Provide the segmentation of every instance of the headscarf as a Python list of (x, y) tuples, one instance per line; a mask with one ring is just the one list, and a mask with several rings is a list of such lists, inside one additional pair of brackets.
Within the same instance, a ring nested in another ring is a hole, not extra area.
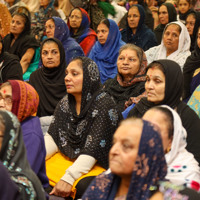
[(31, 169), (27, 159), (26, 152), (23, 140), (20, 124), (17, 118), (11, 113), (7, 111), (0, 111), (0, 119), (1, 123), (5, 126), (4, 134), (1, 151), (0, 152), (0, 159), (4, 165), (8, 170), (12, 180), (16, 183), (19, 189), (21, 196), (22, 200), (33, 199), (37, 199), (44, 200), (46, 199), (44, 190), (38, 178), (35, 174)]
[(54, 38), (56, 38), (61, 41), (62, 44), (64, 48), (65, 54), (66, 64), (68, 65), (72, 59), (78, 56), (84, 56), (84, 54), (80, 46), (74, 39), (70, 37), (70, 34), (69, 29), (65, 21), (58, 17), (52, 17), (53, 20), (55, 24), (55, 27)]
[(60, 64), (58, 67), (52, 68), (48, 68), (43, 65), (43, 66), (31, 74), (29, 82), (36, 90), (38, 92), (40, 99), (38, 110), (38, 116), (47, 116), (52, 115), (56, 106), (59, 101), (66, 93), (66, 89), (64, 81), (66, 65), (65, 56), (65, 52), (62, 44), (58, 39), (54, 38), (49, 38), (45, 40), (44, 40), (41, 46), (41, 55), (43, 47), (46, 42), (51, 41), (57, 44), (60, 52)]
[(108, 16), (108, 14), (112, 14), (110, 15), (115, 16), (116, 12), (113, 6), (114, 5), (109, 4), (111, 3), (109, 2), (98, 1), (97, 3), (98, 5), (102, 10), (105, 17), (106, 19)]
[(189, 14), (194, 12), (194, 10), (193, 9), (189, 9), (186, 13), (182, 14), (179, 10), (179, 16), (180, 20), (185, 21), (187, 17)]
[(173, 116), (173, 138), (172, 142), (171, 149), (165, 156), (168, 168), (168, 172), (166, 178), (167, 179), (168, 179), (173, 183), (179, 185), (187, 185), (187, 187), (189, 187), (198, 191), (200, 188), (200, 170), (198, 164), (198, 163), (195, 159), (192, 153), (188, 152), (186, 149), (186, 144), (187, 146), (186, 140), (187, 134), (185, 129), (182, 125), (182, 123), (180, 117), (177, 112), (176, 112), (168, 106), (161, 106), (166, 108), (170, 111)]
[[(143, 121), (143, 128), (139, 146), (138, 154), (135, 163), (134, 168), (132, 174), (128, 192), (126, 199), (129, 200), (145, 200), (149, 199), (150, 193), (149, 189), (151, 185), (156, 185), (159, 180), (164, 180), (166, 173), (167, 168), (163, 150), (162, 141), (160, 135), (154, 126), (147, 121)], [(114, 199), (116, 195), (119, 185), (120, 181), (120, 177), (112, 173), (107, 174), (103, 173), (95, 178), (91, 185), (88, 188), (86, 192), (81, 199), (85, 200), (88, 199), (93, 200), (97, 200), (104, 199), (102, 200)], [(116, 182), (118, 184), (116, 187)]]
[(21, 122), (27, 118), (27, 117), (32, 116), (36, 114), (39, 103), (39, 97), (37, 93), (33, 87), (29, 84), (23, 81), (17, 80), (9, 80), (7, 81), (11, 84), (12, 90), (12, 108), (11, 112), (15, 114), (20, 122)]
[(109, 19), (108, 19), (110, 24), (109, 33), (106, 41), (104, 45), (103, 46), (97, 41), (93, 47), (89, 55), (89, 59), (90, 57), (93, 61), (94, 60), (98, 67), (100, 72), (100, 78), (102, 83), (103, 83), (109, 78), (114, 78), (117, 73), (117, 66), (116, 61), (117, 63), (118, 54), (120, 47), (124, 45), (125, 44), (121, 39), (121, 34), (117, 25), (113, 20)]
[(119, 119), (120, 118), (116, 109), (114, 101), (107, 93), (101, 90), (100, 78), (98, 68), (94, 61), (86, 57), (77, 57), (82, 61), (83, 75), (83, 81), (81, 103), (81, 108), (80, 113), (81, 114), (77, 115), (76, 110), (76, 102), (74, 96), (68, 93), (58, 104), (56, 108), (54, 113), (54, 117), (50, 126), (48, 132), (53, 138), (59, 149), (62, 153), (72, 159), (77, 158), (80, 154), (84, 154), (89, 155), (95, 158), (99, 163), (102, 167), (107, 168), (108, 164), (108, 157), (107, 159), (108, 152), (111, 146), (112, 135), (117, 127)]

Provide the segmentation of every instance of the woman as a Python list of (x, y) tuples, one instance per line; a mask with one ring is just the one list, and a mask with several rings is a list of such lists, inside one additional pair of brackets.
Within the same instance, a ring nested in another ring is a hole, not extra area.
[(40, 98), (39, 106), (38, 109), (37, 114), (39, 117), (44, 116), (48, 116), (53, 115), (54, 110), (57, 104), (63, 97), (66, 93), (66, 88), (64, 82), (66, 64), (65, 57), (65, 52), (62, 43), (57, 39), (53, 38), (49, 38), (45, 40), (44, 40), (41, 46), (40, 56), (41, 56), (42, 63), (42, 67), (37, 70), (31, 74), (29, 82), (35, 89), (38, 93)]
[(132, 43), (140, 47), (145, 51), (152, 47), (156, 46), (157, 44), (156, 38), (154, 34), (151, 29), (150, 29), (144, 24), (145, 14), (143, 7), (140, 5), (134, 5), (129, 9), (127, 17), (127, 24), (126, 28), (121, 31), (122, 36), (122, 40), (127, 43)]
[(158, 59), (167, 59), (175, 61), (180, 65), (181, 69), (182, 69), (185, 62), (188, 56), (191, 54), (189, 48), (190, 50), (190, 37), (188, 32), (185, 26), (182, 22), (172, 22), (170, 23), (165, 27), (162, 39), (161, 45), (151, 48), (147, 51), (144, 53), (146, 54), (148, 63), (150, 63)]
[[(47, 171), (49, 179), (51, 179), (55, 186), (50, 194), (53, 194), (64, 197), (69, 196), (76, 186), (77, 183), (84, 174), (95, 171), (94, 164), (98, 163), (101, 167), (96, 175), (100, 173), (108, 167), (108, 153), (111, 146), (112, 136), (122, 116), (117, 111), (114, 101), (106, 92), (101, 89), (100, 79), (97, 65), (90, 59), (86, 57), (78, 57), (71, 61), (66, 70), (65, 82), (67, 90), (67, 94), (58, 104), (55, 111), (53, 120), (45, 137), (45, 141), (47, 152), (47, 158), (53, 155), (53, 157), (46, 161), (47, 165)], [(58, 153), (55, 154), (59, 150), (64, 156), (55, 159)], [(55, 162), (59, 162), (59, 159), (64, 160), (55, 166)], [(54, 162), (54, 169), (50, 169), (48, 166), (52, 166)], [(83, 186), (87, 187), (88, 183)]]
[(143, 117), (144, 120), (147, 120), (157, 125), (160, 129), (163, 143), (163, 147), (165, 152), (165, 156), (168, 168), (168, 172), (166, 178), (172, 183), (179, 185), (184, 185), (195, 190), (199, 191), (200, 187), (200, 169), (197, 162), (194, 158), (194, 156), (185, 149), (187, 144), (185, 138), (188, 136), (184, 128), (183, 128), (181, 120), (178, 114), (172, 109), (168, 106), (161, 106), (163, 107), (157, 106), (159, 107), (154, 107), (146, 112)]
[(21, 124), (22, 134), (23, 132), (23, 138), (25, 145), (27, 154), (27, 158), (32, 169), (36, 174), (42, 183), (44, 188), (48, 188), (49, 184), (49, 181), (46, 175), (45, 160), (46, 152), (44, 143), (44, 139), (40, 123), (39, 118), (34, 116), (36, 113), (39, 102), (39, 98), (37, 93), (33, 87), (29, 84), (23, 81), (15, 80), (10, 80), (4, 83), (0, 87), (0, 110), (6, 110), (10, 111), (17, 116), (18, 119)]
[(130, 119), (123, 121), (119, 127), (116, 131), (113, 138), (113, 145), (110, 151), (109, 156), (109, 166), (112, 173), (104, 173), (95, 178), (91, 185), (90, 185), (82, 198), (84, 200), (88, 199), (91, 200), (121, 199), (125, 200), (140, 199), (148, 199), (151, 197), (150, 186), (155, 186), (157, 182), (163, 180), (166, 174), (166, 163), (163, 150), (162, 143), (160, 136), (156, 129), (153, 125), (145, 121), (138, 119)]
[(17, 56), (4, 51), (3, 42), (3, 41), (0, 35), (0, 69), (1, 67), (0, 74), (0, 83), (2, 83), (8, 80), (9, 79), (23, 80), (22, 75), (23, 77), (22, 68), (20, 64), (19, 60)]
[(82, 8), (78, 7), (72, 10), (69, 16), (68, 24), (70, 31), (70, 35), (79, 43), (83, 50), (86, 56), (88, 56), (92, 48), (96, 41), (97, 37), (95, 31), (90, 28), (90, 19), (87, 12)]
[(186, 26), (188, 31), (190, 35), (191, 41), (190, 51), (192, 52), (194, 50), (197, 37), (198, 29), (200, 25), (200, 14), (199, 12), (195, 12), (190, 14), (189, 14), (186, 19)]
[(193, 154), (196, 160), (200, 163), (200, 154), (199, 156), (200, 148), (199, 143), (200, 139), (200, 135), (196, 134), (200, 128), (200, 120), (194, 111), (188, 107), (185, 103), (180, 100), (182, 93), (183, 78), (182, 73), (180, 67), (176, 62), (169, 60), (158, 60), (150, 64), (147, 68), (147, 80), (145, 84), (145, 89), (147, 93), (147, 98), (142, 98), (129, 113), (129, 117), (132, 116), (142, 117), (147, 110), (155, 106), (164, 104), (169, 106), (177, 111), (182, 121), (183, 126), (186, 130), (187, 134), (187, 145), (186, 149)]
[(70, 37), (70, 33), (66, 23), (60, 18), (58, 17), (52, 17), (52, 18), (46, 21), (45, 25), (46, 33), (48, 38), (52, 37), (56, 38), (61, 41), (65, 51), (65, 56), (66, 64), (68, 65), (70, 61), (74, 58), (78, 56), (84, 56), (83, 50), (82, 50), (80, 46), (75, 40)]
[(154, 29), (154, 33), (155, 33), (158, 44), (160, 44), (162, 39), (163, 32), (164, 30), (166, 25), (171, 22), (176, 21), (177, 21), (177, 13), (175, 8), (173, 4), (169, 3), (163, 3), (159, 8), (158, 12), (158, 16), (160, 24)]
[(90, 58), (95, 61), (99, 69), (100, 75), (101, 83), (104, 83), (107, 79), (116, 77), (117, 71), (117, 63), (116, 65), (119, 50), (121, 46), (125, 44), (121, 39), (121, 35), (119, 31), (119, 29), (117, 25), (113, 20), (109, 19), (104, 19), (106, 20), (101, 21), (97, 28), (97, 36), (98, 40), (95, 44), (90, 52), (89, 57)]
[(36, 51), (37, 47), (39, 47), (39, 46), (35, 38), (31, 35), (30, 34), (30, 14), (26, 8), (20, 7), (13, 15), (11, 23), (10, 32), (4, 39), (3, 41), (4, 45), (4, 50), (12, 54), (13, 54), (17, 55), (20, 61), (22, 67), (23, 72), (24, 76), (26, 71), (27, 72), (33, 68), (35, 68), (35, 66), (33, 63), (34, 55)]
[(39, 180), (35, 174), (30, 167), (28, 161), (26, 157), (26, 152), (23, 140), (22, 135), (20, 124), (17, 118), (11, 113), (7, 111), (0, 111), (1, 138), (0, 142), (1, 146), (0, 155), (0, 160), (8, 170), (10, 175), (12, 179), (16, 184), (18, 188), (21, 198), (19, 198), (24, 200), (31, 199), (35, 199), (45, 200), (45, 193)]
[(146, 79), (146, 72), (147, 62), (146, 57), (142, 49), (132, 44), (126, 44), (120, 48), (117, 63), (118, 72), (117, 76), (113, 79), (110, 79), (105, 82), (104, 87), (107, 92), (112, 96), (113, 96), (117, 104), (117, 106), (120, 112), (122, 112), (125, 108), (125, 102), (129, 100), (130, 97), (132, 97), (130, 101), (132, 102), (130, 103), (137, 103), (144, 94), (145, 90), (144, 86)]

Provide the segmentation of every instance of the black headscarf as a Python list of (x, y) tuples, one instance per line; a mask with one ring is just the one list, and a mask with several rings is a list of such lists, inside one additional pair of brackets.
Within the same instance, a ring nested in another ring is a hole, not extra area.
[(31, 74), (29, 81), (30, 84), (35, 88), (39, 95), (40, 99), (37, 116), (48, 116), (53, 115), (54, 110), (57, 104), (63, 97), (66, 93), (66, 89), (64, 81), (66, 65), (65, 56), (65, 51), (62, 44), (58, 39), (54, 38), (49, 38), (45, 40), (44, 40), (41, 46), (41, 50), (40, 55), (41, 55), (43, 47), (45, 43), (51, 41), (57, 44), (60, 52), (60, 64), (58, 67), (52, 68), (48, 68), (43, 65), (42, 67)]
[[(162, 67), (164, 72), (165, 78), (165, 93), (163, 101), (158, 104), (153, 103), (149, 101), (148, 101), (146, 97), (141, 99), (139, 103), (136, 104), (134, 108), (130, 111), (129, 116), (128, 114), (129, 117), (134, 115), (135, 117), (135, 113), (137, 113), (137, 117), (142, 117), (145, 112), (152, 107), (159, 105), (163, 105), (164, 104), (169, 106), (174, 109), (180, 103), (180, 99), (182, 95), (183, 77), (182, 73), (181, 68), (177, 63), (171, 60), (163, 59), (164, 60), (159, 60), (152, 62), (161, 64)], [(147, 66), (147, 70), (148, 72), (148, 68)]]
[(21, 195), (21, 199), (25, 200), (30, 199), (38, 200), (36, 199), (44, 200), (46, 199), (44, 190), (38, 178), (32, 170), (28, 162), (25, 148), (22, 134), (20, 124), (16, 116), (11, 113), (7, 111), (0, 111), (0, 116), (1, 130), (4, 134), (1, 151), (0, 152), (0, 159), (4, 165), (8, 170), (12, 180), (16, 183), (19, 189)]
[(179, 16), (180, 20), (184, 20), (185, 21), (187, 17), (190, 13), (194, 13), (195, 11), (193, 9), (189, 9), (186, 13), (183, 14), (179, 12)]
[[(177, 21), (177, 13), (175, 8), (173, 4), (169, 3), (163, 3), (161, 6), (163, 5), (166, 6), (168, 13), (168, 23), (175, 21)], [(160, 24), (155, 28), (154, 32), (156, 36), (158, 42), (160, 45), (162, 38), (163, 32), (165, 28), (166, 24)]]
[(119, 121), (121, 117), (116, 110), (114, 101), (106, 92), (101, 89), (100, 78), (98, 68), (94, 61), (86, 57), (77, 57), (82, 61), (83, 75), (83, 81), (81, 103), (81, 110), (79, 115), (77, 115), (76, 108), (76, 102), (74, 96), (71, 94), (67, 94), (58, 104), (54, 113), (54, 118), (49, 128), (48, 133), (52, 136), (60, 151), (65, 155), (72, 159), (77, 158), (80, 154), (84, 154), (89, 155), (95, 158), (102, 167), (107, 168), (108, 166), (108, 153), (111, 146), (112, 136), (114, 133)]

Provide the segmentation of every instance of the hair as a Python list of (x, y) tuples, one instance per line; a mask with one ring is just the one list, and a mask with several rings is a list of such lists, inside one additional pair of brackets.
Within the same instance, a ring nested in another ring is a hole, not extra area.
[(166, 25), (165, 31), (166, 31), (168, 27), (172, 25), (176, 25), (178, 29), (179, 33), (181, 33), (182, 29), (178, 24), (174, 23), (169, 23), (171, 24)]
[(120, 122), (119, 126), (123, 125), (130, 124), (134, 126), (134, 125), (141, 126), (142, 129), (143, 125), (143, 120), (140, 118), (133, 117), (125, 119)]
[(103, 24), (107, 26), (109, 30), (110, 28), (110, 23), (108, 19), (103, 19), (103, 21), (102, 19), (98, 25)]
[[(186, 0), (189, 4), (190, 6), (191, 4), (191, 0)], [(177, 5), (179, 5), (180, 0), (177, 0)]]
[(133, 44), (129, 43), (128, 43), (124, 45), (119, 49), (119, 57), (122, 52), (123, 51), (129, 49), (135, 51), (137, 54), (138, 59), (139, 57), (140, 64), (142, 64), (143, 56), (143, 52), (142, 48), (139, 47)]
[(75, 61), (79, 62), (78, 63), (78, 66), (83, 69), (83, 61), (80, 56), (79, 57), (73, 58), (68, 65), (72, 62)]
[(166, 120), (165, 120), (167, 124), (168, 130), (168, 138), (171, 139), (172, 139), (174, 130), (174, 120), (172, 112), (167, 108), (165, 107), (160, 106), (156, 106), (152, 108), (151, 109), (151, 110), (155, 110), (160, 112), (164, 115)]
[(146, 71), (148, 71), (150, 69), (154, 68), (158, 69), (163, 72), (164, 75), (165, 73), (165, 71), (161, 63), (157, 62), (158, 61), (154, 61), (147, 66), (147, 70)]
[[(5, 121), (2, 115), (0, 115), (0, 130), (3, 134), (4, 136), (5, 132)], [(0, 150), (1, 150), (1, 149), (0, 148)]]
[(186, 19), (190, 16), (194, 16), (192, 17), (196, 19), (196, 17), (195, 13), (191, 13), (187, 15)]
[(57, 46), (58, 46), (57, 42), (53, 40), (50, 38), (48, 38), (47, 41), (44, 40), (41, 50), (42, 51), (44, 44), (45, 44), (48, 43), (46, 44), (53, 43), (57, 44)]

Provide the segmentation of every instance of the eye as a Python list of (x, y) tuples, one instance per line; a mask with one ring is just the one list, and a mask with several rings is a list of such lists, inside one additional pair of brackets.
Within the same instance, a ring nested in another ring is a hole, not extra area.
[(74, 75), (72, 76), (77, 76), (79, 74), (76, 72), (71, 73)]
[(57, 50), (53, 50), (52, 53), (54, 55), (58, 54), (58, 51)]
[(47, 51), (43, 51), (42, 54), (43, 55), (47, 55), (49, 53)]
[(132, 62), (136, 60), (133, 58), (129, 58), (129, 62), (130, 60)]
[(120, 57), (117, 59), (121, 60), (124, 60), (124, 57)]

